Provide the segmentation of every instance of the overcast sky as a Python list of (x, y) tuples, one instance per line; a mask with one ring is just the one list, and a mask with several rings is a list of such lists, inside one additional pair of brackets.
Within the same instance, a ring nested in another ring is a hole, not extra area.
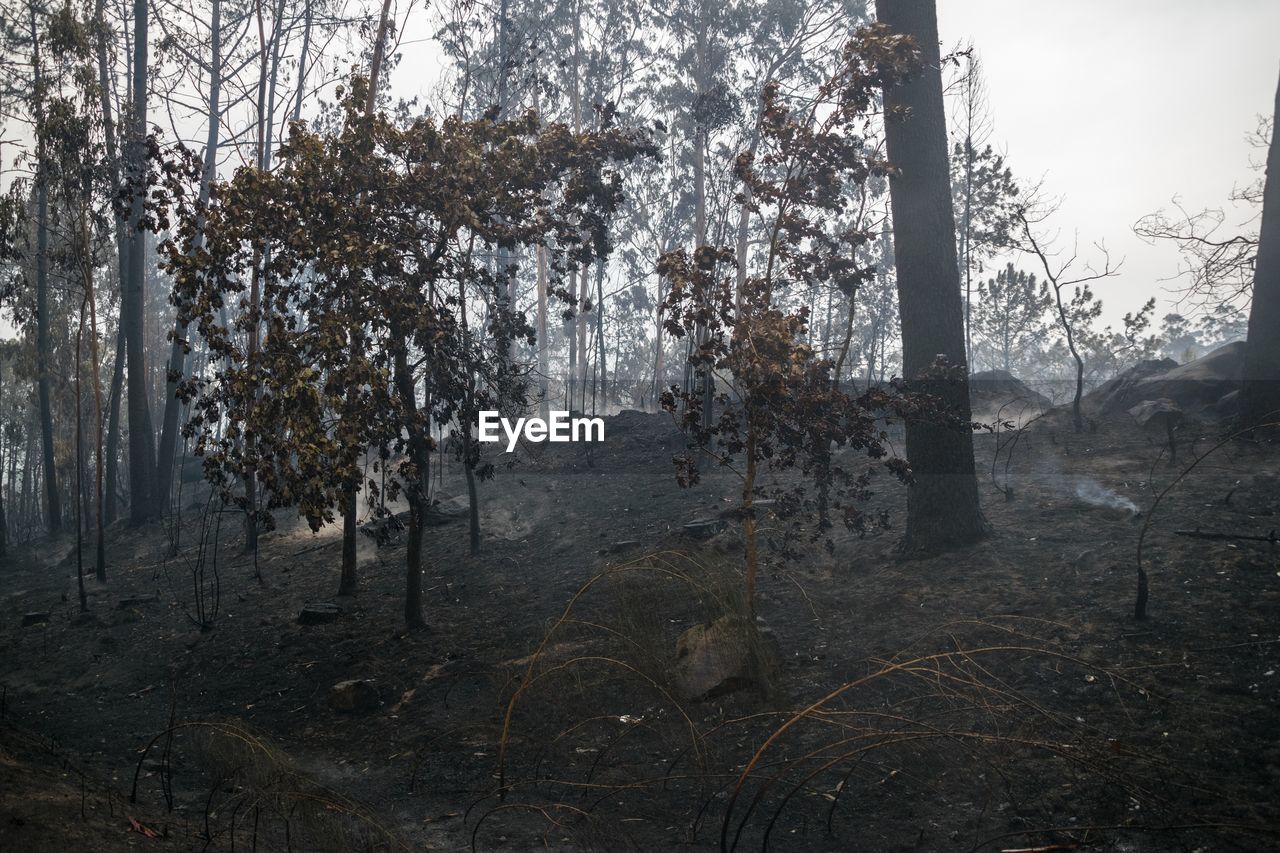
[[(1064, 249), (1078, 232), (1082, 248), (1103, 238), (1114, 259), (1125, 258), (1121, 277), (1098, 287), (1111, 320), (1135, 308), (1178, 270), (1178, 257), (1172, 246), (1148, 246), (1132, 234), (1132, 225), (1143, 215), (1168, 206), (1175, 193), (1189, 209), (1224, 206), (1234, 185), (1247, 185), (1256, 175), (1249, 170), (1250, 157), (1260, 161), (1266, 153), (1250, 147), (1245, 135), (1256, 127), (1257, 114), (1271, 114), (1280, 72), (1280, 1), (1262, 0), (939, 0), (939, 30), (944, 49), (971, 38), (984, 64), (994, 128), (991, 143), (1007, 153), (1010, 165), (1021, 179), (1044, 179), (1046, 192), (1065, 198), (1055, 220)], [(1157, 318), (1171, 309), (1162, 303)]]

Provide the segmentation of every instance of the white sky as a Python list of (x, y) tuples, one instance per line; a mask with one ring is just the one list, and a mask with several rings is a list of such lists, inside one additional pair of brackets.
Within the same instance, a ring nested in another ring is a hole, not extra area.
[[(1132, 225), (1144, 215), (1169, 205), (1175, 193), (1190, 210), (1224, 206), (1234, 185), (1246, 185), (1255, 178), (1248, 161), (1265, 159), (1265, 152), (1249, 147), (1245, 137), (1256, 125), (1256, 115), (1271, 113), (1280, 72), (1280, 1), (1264, 0), (939, 0), (939, 30), (944, 49), (971, 38), (984, 63), (994, 130), (990, 142), (1006, 154), (1017, 177), (1034, 180), (1043, 177), (1046, 193), (1065, 198), (1054, 220), (1061, 246), (1068, 250), (1077, 232), (1082, 251), (1093, 241), (1104, 240), (1114, 259), (1125, 258), (1120, 277), (1098, 285), (1110, 320), (1138, 307), (1146, 297), (1172, 285), (1159, 282), (1177, 273), (1178, 257), (1172, 245), (1148, 246), (1132, 234)], [(1161, 302), (1156, 320), (1172, 308)]]

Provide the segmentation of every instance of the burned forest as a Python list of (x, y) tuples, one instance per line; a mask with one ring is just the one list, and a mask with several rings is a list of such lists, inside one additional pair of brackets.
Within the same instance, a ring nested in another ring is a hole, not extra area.
[(1280, 6), (1260, 0), (1233, 3), (976, 0), (0, 0), (0, 852), (403, 853), (410, 851), (1280, 851), (1280, 94)]

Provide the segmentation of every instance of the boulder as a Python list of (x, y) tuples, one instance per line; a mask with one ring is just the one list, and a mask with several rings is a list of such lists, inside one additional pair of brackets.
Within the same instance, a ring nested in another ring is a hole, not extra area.
[(1237, 389), (1223, 395), (1213, 406), (1214, 412), (1220, 416), (1226, 418), (1234, 417), (1238, 413), (1239, 407), (1239, 403), (1240, 391)]
[(1105, 383), (1088, 396), (1091, 410), (1103, 416), (1128, 410), (1145, 401), (1164, 398), (1170, 400), (1184, 411), (1189, 412), (1214, 407), (1225, 396), (1240, 388), (1244, 353), (1244, 343), (1237, 341), (1218, 348), (1199, 359), (1180, 365), (1171, 360), (1145, 361)]
[(1154, 376), (1161, 375), (1178, 366), (1177, 362), (1171, 359), (1155, 359), (1143, 361), (1109, 379), (1094, 391), (1086, 395), (1082, 402), (1086, 409), (1097, 414), (1106, 415), (1129, 408), (1142, 399), (1153, 396), (1134, 390), (1142, 383)]
[(1160, 433), (1165, 438), (1170, 455), (1170, 463), (1176, 461), (1176, 446), (1175, 431), (1182, 423), (1185, 416), (1181, 408), (1170, 398), (1160, 398), (1153, 400), (1146, 400), (1128, 410), (1128, 414), (1141, 426), (1151, 431)]
[(710, 622), (693, 626), (680, 635), (676, 643), (676, 661), (674, 675), (680, 695), (688, 701), (701, 701), (753, 686), (755, 678), (750, 638), (751, 627), (745, 618), (727, 615)]
[[(470, 502), (466, 496), (456, 496), (456, 497), (435, 501), (428, 510), (425, 521), (427, 526), (442, 526), (455, 520), (468, 517), (470, 513)], [(407, 514), (405, 520), (407, 525)]]
[(304, 625), (314, 625), (330, 623), (335, 621), (342, 615), (342, 610), (338, 605), (331, 603), (312, 603), (304, 606), (297, 619), (298, 623)]
[(725, 528), (726, 524), (725, 520), (720, 518), (702, 518), (693, 520), (683, 525), (683, 529), (686, 534), (695, 539), (702, 540), (708, 539)]
[(367, 679), (354, 679), (336, 683), (330, 690), (328, 698), (328, 706), (336, 712), (355, 714), (369, 713), (377, 709), (381, 703), (379, 693), (373, 682)]
[(1135, 419), (1140, 426), (1149, 426), (1161, 430), (1179, 425), (1184, 418), (1184, 414), (1180, 407), (1172, 400), (1168, 398), (1161, 398), (1153, 400), (1146, 400), (1128, 410), (1128, 414)]
[(771, 634), (743, 616), (727, 614), (712, 621), (691, 627), (679, 636), (676, 643), (676, 659), (673, 674), (678, 694), (688, 701), (705, 701), (740, 690), (751, 689), (767, 700), (776, 699), (780, 677), (777, 648)]
[(1050, 407), (1051, 403), (1049, 398), (1033, 390), (1020, 380), (1007, 371), (998, 369), (972, 373), (969, 378), (969, 386), (971, 401), (985, 408), (1011, 403), (1020, 400), (1024, 401), (1031, 407), (1043, 410)]

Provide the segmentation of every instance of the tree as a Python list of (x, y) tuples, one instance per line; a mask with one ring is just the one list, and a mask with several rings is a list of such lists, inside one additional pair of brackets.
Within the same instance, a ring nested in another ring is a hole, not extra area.
[(62, 505), (55, 458), (50, 380), (49, 265), (49, 222), (50, 159), (46, 144), (49, 135), (44, 126), (47, 82), (41, 59), (41, 35), (38, 29), (35, 4), (29, 5), (32, 70), (31, 104), (37, 142), (35, 183), (36, 229), (36, 255), (35, 259), (36, 299), (35, 317), (37, 330), (36, 355), (37, 387), (47, 509), (47, 525), (50, 532), (56, 534), (62, 530)]
[[(1074, 430), (1078, 433), (1084, 430), (1082, 403), (1085, 385), (1087, 358), (1087, 342), (1092, 324), (1102, 315), (1102, 302), (1094, 297), (1091, 285), (1095, 282), (1118, 275), (1119, 265), (1113, 267), (1106, 247), (1100, 244), (1096, 247), (1104, 260), (1099, 268), (1086, 261), (1081, 267), (1079, 253), (1075, 248), (1064, 261), (1051, 260), (1052, 250), (1036, 232), (1035, 225), (1047, 217), (1047, 212), (1031, 213), (1023, 206), (1017, 214), (1022, 233), (1022, 248), (1037, 258), (1052, 292), (1054, 310), (1075, 368), (1072, 410)], [(1148, 325), (1155, 303), (1153, 298), (1137, 315), (1129, 314), (1124, 318), (1126, 331), (1132, 331), (1131, 340)], [(1101, 340), (1093, 336), (1094, 351), (1104, 349), (1110, 339), (1105, 333)], [(1124, 343), (1116, 345), (1122, 350)]]
[(130, 523), (139, 524), (153, 519), (157, 514), (155, 473), (156, 451), (147, 384), (145, 341), (146, 323), (144, 294), (145, 216), (145, 189), (148, 164), (147, 126), (148, 72), (148, 0), (134, 0), (134, 11), (132, 103), (133, 113), (129, 139), (129, 173), (131, 196), (128, 220), (129, 251), (128, 276), (123, 287), (122, 313), (126, 331), (126, 376), (129, 428)]
[[(721, 416), (707, 428), (702, 389), (675, 386), (664, 394), (662, 406), (670, 412), (683, 411), (682, 425), (697, 438), (697, 446), (727, 468), (740, 460), (745, 553), (745, 600), (748, 611), (754, 607), (757, 556), (755, 507), (760, 467), (798, 468), (814, 482), (818, 533), (830, 528), (829, 511), (833, 504), (851, 529), (867, 524), (856, 503), (867, 496), (871, 473), (852, 474), (832, 464), (831, 446), (857, 448), (876, 460), (888, 455), (877, 416), (907, 407), (888, 393), (876, 390), (855, 397), (841, 391), (834, 359), (818, 355), (807, 341), (808, 307), (788, 312), (781, 307), (783, 294), (808, 290), (823, 281), (850, 298), (878, 272), (876, 266), (859, 263), (859, 250), (875, 239), (874, 231), (849, 211), (857, 206), (859, 185), (886, 172), (887, 165), (865, 141), (869, 115), (878, 90), (900, 78), (915, 57), (902, 41), (887, 37), (883, 28), (868, 28), (848, 40), (835, 73), (800, 110), (789, 106), (775, 80), (764, 87), (758, 139), (764, 150), (752, 146), (737, 157), (735, 171), (745, 186), (740, 202), (765, 221), (769, 242), (760, 264), (741, 276), (738, 248), (701, 246), (691, 255), (682, 247), (659, 258), (659, 272), (672, 285), (664, 306), (669, 334), (695, 340), (692, 358), (699, 373), (719, 375), (733, 390), (719, 395)], [(696, 459), (680, 458), (678, 480), (688, 486), (700, 478)], [(785, 502), (793, 508), (804, 504), (804, 489), (785, 490)], [(900, 459), (889, 464), (901, 472)]]
[[(1262, 215), (1244, 362), (1241, 401), (1241, 417), (1244, 424), (1251, 425), (1275, 419), (1280, 410), (1280, 141), (1273, 129), (1268, 153)], [(1280, 86), (1277, 87), (1274, 117), (1280, 121)]]
[(996, 277), (979, 285), (972, 324), (979, 340), (974, 348), (975, 352), (985, 346), (989, 353), (990, 366), (1012, 373), (1033, 355), (1045, 333), (1045, 318), (1052, 305), (1048, 283), (1016, 268), (1011, 262)]
[(956, 55), (956, 65), (964, 70), (947, 90), (956, 92), (954, 131), (956, 137), (951, 156), (953, 201), (956, 218), (957, 243), (964, 295), (966, 352), (971, 365), (974, 360), (972, 337), (972, 319), (975, 299), (973, 279), (975, 271), (981, 273), (981, 263), (1007, 245), (1014, 225), (1019, 189), (1003, 159), (987, 142), (992, 126), (982, 65), (976, 50), (971, 44)]
[[(183, 306), (183, 321), (193, 323), (219, 361), (210, 379), (185, 382), (183, 394), (196, 403), (190, 429), (223, 496), (249, 509), (247, 495), (234, 495), (234, 484), (251, 471), (270, 497), (267, 508), (296, 505), (314, 528), (332, 520), (334, 507), (359, 478), (366, 448), (376, 456), (387, 485), (368, 479), (369, 498), (406, 496), (409, 505), (405, 617), (410, 628), (424, 625), (421, 592), (422, 548), (429, 502), (430, 423), (473, 423), (480, 409), (523, 409), (524, 371), (509, 358), (513, 339), (533, 343), (523, 315), (502, 308), (509, 273), (488, 263), (493, 250), (555, 245), (550, 272), (558, 296), (566, 299), (565, 277), (607, 251), (607, 222), (620, 201), (620, 179), (610, 166), (648, 151), (642, 140), (602, 120), (602, 130), (575, 136), (563, 124), (542, 128), (535, 113), (504, 121), (419, 118), (398, 127), (383, 112), (366, 113), (367, 84), (360, 78), (343, 99), (344, 121), (338, 133), (326, 136), (297, 126), (272, 173), (246, 167), (215, 192), (220, 204), (205, 211), (206, 251), (192, 254), (196, 215), (185, 215), (179, 235), (164, 248)], [(271, 258), (260, 270), (261, 294), (230, 327), (222, 324), (217, 305), (243, 291), (262, 257)], [(476, 300), (488, 307), (484, 341), (471, 334), (466, 308)], [(245, 333), (266, 317), (267, 333), (259, 347)], [(480, 465), (477, 444), (463, 464)]]
[[(168, 512), (171, 496), (179, 427), (179, 401), (177, 392), (184, 370), (186, 351), (186, 328), (178, 322), (173, 332), (167, 373), (161, 437), (157, 466), (157, 500), (162, 511)], [(200, 210), (207, 206), (211, 184), (216, 176), (221, 122), (220, 118), (222, 71), (222, 0), (213, 0), (210, 30), (210, 56), (208, 66), (210, 75), (206, 113), (208, 126), (198, 195)], [(198, 222), (191, 250), (199, 252), (203, 246), (203, 222)]]
[[(950, 185), (935, 2), (931, 0), (896, 0), (877, 4), (877, 17), (894, 33), (911, 40), (919, 54), (922, 73), (884, 89), (886, 145), (891, 171), (890, 190), (905, 379), (938, 399), (961, 420), (968, 422), (970, 414), (963, 318)], [(907, 422), (906, 451), (911, 471), (904, 550), (924, 552), (970, 543), (982, 537), (987, 527), (979, 506), (971, 432), (946, 428), (922, 419)], [(946, 361), (946, 369), (939, 369), (939, 355)]]

